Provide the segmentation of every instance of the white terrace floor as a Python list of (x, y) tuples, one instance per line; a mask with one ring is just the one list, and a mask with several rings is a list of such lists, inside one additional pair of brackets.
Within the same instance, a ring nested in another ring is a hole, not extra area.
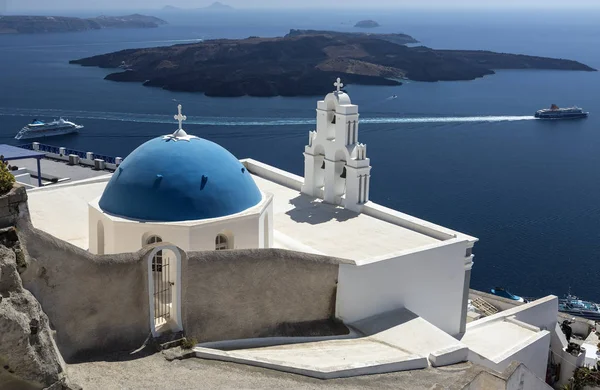
[(226, 348), (220, 349), (212, 343), (207, 347), (200, 345), (194, 348), (197, 357), (208, 359), (240, 363), (324, 379), (338, 378), (381, 373), (429, 368), (429, 355), (434, 352), (445, 361), (445, 365), (455, 364), (466, 360), (467, 356), (466, 346), (408, 310), (404, 309), (369, 318), (350, 325), (355, 332), (348, 338), (262, 347), (251, 347), (231, 348), (231, 342), (225, 342)]
[[(321, 200), (304, 195), (295, 190), (254, 175), (254, 178), (261, 191), (274, 194), (274, 246), (280, 248), (328, 255), (345, 259), (358, 261), (438, 243), (437, 239), (363, 214), (359, 214), (338, 207), (323, 203)], [(84, 249), (88, 249), (88, 202), (100, 197), (107, 183), (109, 176), (105, 176), (103, 182), (98, 182), (101, 178), (88, 179), (92, 183), (74, 182), (29, 191), (29, 206), (34, 226), (44, 231)]]

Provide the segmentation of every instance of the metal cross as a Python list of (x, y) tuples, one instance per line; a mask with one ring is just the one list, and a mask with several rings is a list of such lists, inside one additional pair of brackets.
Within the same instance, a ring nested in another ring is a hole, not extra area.
[(337, 87), (337, 91), (338, 93), (341, 92), (341, 88), (345, 85), (340, 81), (342, 80), (338, 77), (336, 82), (334, 84), (335, 87)]
[(175, 115), (174, 118), (176, 120), (179, 122), (179, 130), (182, 130), (182, 122), (186, 120), (188, 118), (184, 115), (182, 115), (182, 106), (180, 103), (178, 106), (178, 115)]

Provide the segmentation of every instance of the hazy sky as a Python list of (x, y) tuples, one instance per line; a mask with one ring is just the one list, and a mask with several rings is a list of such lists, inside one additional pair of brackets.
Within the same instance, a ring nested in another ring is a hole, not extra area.
[[(222, 2), (238, 8), (314, 8), (325, 7), (331, 9), (344, 5), (355, 8), (379, 8), (402, 7), (423, 8), (427, 7), (446, 8), (494, 8), (498, 7), (507, 8), (527, 8), (536, 7), (545, 8), (554, 7), (558, 8), (563, 7), (570, 8), (577, 7), (596, 8), (600, 7), (600, 0), (332, 0), (328, 1), (318, 0), (222, 0)], [(209, 0), (76, 0), (0, 0), (0, 9), (5, 2), (9, 11), (26, 10), (81, 10), (88, 9), (92, 10), (107, 9), (141, 9), (160, 8), (167, 4), (182, 7), (203, 7), (213, 2)]]

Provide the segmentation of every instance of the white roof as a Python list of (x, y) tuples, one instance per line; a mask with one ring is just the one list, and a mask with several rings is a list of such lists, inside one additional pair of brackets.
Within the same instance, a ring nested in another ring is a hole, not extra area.
[(464, 336), (461, 340), (463, 344), (467, 345), (470, 350), (495, 362), (501, 361), (508, 356), (512, 355), (517, 351), (523, 348), (523, 346), (531, 343), (545, 333), (526, 324), (504, 319), (495, 321), (486, 323), (476, 327), (468, 328)]
[[(334, 205), (326, 204), (322, 200), (302, 194), (298, 191), (255, 175), (254, 179), (261, 191), (274, 194), (273, 206), (274, 210), (273, 222), (274, 228), (279, 234), (275, 234), (275, 245), (285, 249), (294, 250), (312, 248), (314, 252), (341, 258), (360, 261), (393, 253), (398, 251), (414, 249), (423, 246), (439, 243), (438, 239), (381, 220), (364, 214), (359, 214)], [(278, 239), (283, 235), (288, 240)]]
[[(442, 244), (444, 239), (431, 232), (438, 232), (448, 238), (461, 234), (397, 212), (408, 228), (383, 220), (393, 211), (377, 205), (372, 205), (383, 216), (379, 218), (362, 213), (356, 213), (337, 206), (326, 204), (320, 199), (301, 194), (298, 189), (294, 189), (302, 179), (283, 171), (256, 162), (252, 162), (259, 172), (249, 169), (261, 192), (273, 194), (273, 210), (274, 246), (285, 249), (322, 254), (357, 262), (396, 256), (400, 253), (414, 251), (434, 245)], [(84, 249), (88, 249), (88, 204), (101, 196), (110, 176), (69, 183), (29, 191), (29, 205), (33, 226)], [(278, 184), (289, 180), (291, 185)], [(461, 235), (467, 239), (471, 237)]]

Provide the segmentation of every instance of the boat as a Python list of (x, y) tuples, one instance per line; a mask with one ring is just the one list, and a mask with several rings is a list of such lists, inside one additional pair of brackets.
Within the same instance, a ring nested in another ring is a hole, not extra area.
[(589, 301), (585, 301), (580, 299), (576, 296), (572, 295), (569, 293), (563, 299), (559, 299), (559, 312), (560, 312), (579, 317), (582, 317), (591, 320), (600, 320), (600, 305), (596, 303)]
[(59, 118), (61, 119), (47, 123), (43, 121), (35, 119), (29, 124), (22, 128), (15, 137), (16, 140), (35, 138), (39, 138), (53, 136), (64, 135), (78, 132), (84, 126)]
[(520, 302), (526, 302), (525, 299), (519, 296), (515, 295), (511, 293), (507, 290), (503, 288), (499, 287), (495, 287), (497, 288), (492, 288), (490, 291), (491, 294), (504, 298)]
[(549, 109), (545, 109), (539, 110), (535, 113), (535, 117), (541, 119), (573, 119), (584, 118), (588, 117), (589, 113), (584, 111), (580, 108), (575, 106), (568, 108), (560, 108), (553, 103)]

